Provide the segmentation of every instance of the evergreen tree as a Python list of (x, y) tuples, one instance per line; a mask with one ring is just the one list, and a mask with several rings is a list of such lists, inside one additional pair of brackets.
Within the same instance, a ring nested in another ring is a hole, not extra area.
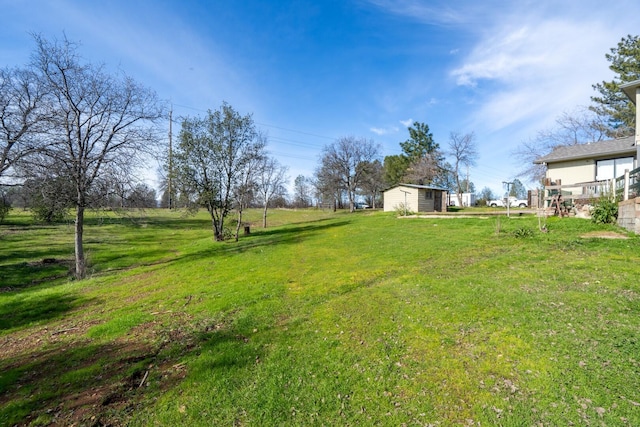
[(596, 104), (589, 108), (605, 119), (608, 126), (606, 130), (609, 137), (618, 137), (631, 135), (635, 134), (635, 106), (620, 89), (620, 85), (640, 79), (640, 36), (629, 36), (622, 38), (616, 47), (611, 49), (611, 53), (605, 54), (606, 58), (610, 63), (609, 67), (617, 76), (611, 81), (598, 83), (592, 86), (601, 95), (590, 98)]
[(403, 155), (388, 155), (390, 156), (385, 156), (383, 164), (384, 172), (384, 181), (389, 188), (401, 183), (407, 171), (409, 164), (407, 158)]
[(414, 162), (439, 149), (439, 145), (435, 142), (427, 124), (418, 122), (414, 122), (412, 126), (408, 128), (410, 138), (404, 142), (400, 143), (404, 155), (408, 158), (410, 162)]
[(516, 179), (514, 179), (511, 186), (510, 187), (509, 196), (515, 197), (519, 199), (526, 199), (527, 197), (527, 191), (526, 189), (520, 180)]

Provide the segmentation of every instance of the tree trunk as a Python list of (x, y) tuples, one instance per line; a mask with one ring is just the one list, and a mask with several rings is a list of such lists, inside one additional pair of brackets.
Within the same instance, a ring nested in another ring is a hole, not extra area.
[(218, 240), (217, 238), (218, 234), (217, 229), (216, 222), (214, 218), (212, 218), (212, 231), (214, 235), (214, 239), (217, 240)]
[(224, 241), (225, 239), (225, 233), (224, 222), (225, 216), (224, 212), (220, 212), (216, 223), (217, 225), (217, 233), (216, 240), (219, 241)]
[(263, 228), (267, 228), (267, 213), (268, 205), (265, 203), (263, 210)]
[(207, 205), (207, 209), (210, 215), (212, 223), (212, 229), (214, 236), (214, 241), (224, 241), (223, 224), (224, 219), (221, 212), (220, 216), (216, 215), (215, 207), (209, 203)]
[(238, 242), (239, 236), (239, 231), (242, 224), (242, 208), (239, 208), (235, 235), (235, 241)]
[(78, 206), (76, 210), (75, 227), (75, 256), (76, 270), (75, 274), (77, 279), (83, 279), (86, 274), (86, 269), (83, 242), (84, 211), (84, 206)]
[(215, 241), (223, 241), (224, 239), (222, 228), (215, 218), (212, 218), (212, 225), (214, 236)]

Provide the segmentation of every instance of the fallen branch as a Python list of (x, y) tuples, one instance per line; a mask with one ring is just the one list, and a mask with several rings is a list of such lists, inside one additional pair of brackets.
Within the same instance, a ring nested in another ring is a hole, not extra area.
[(52, 332), (51, 334), (52, 336), (64, 333), (75, 330), (77, 330), (80, 328), (74, 327), (66, 329), (65, 329)]
[(147, 378), (149, 374), (149, 371), (147, 370), (144, 375), (138, 387), (138, 388), (142, 387)]

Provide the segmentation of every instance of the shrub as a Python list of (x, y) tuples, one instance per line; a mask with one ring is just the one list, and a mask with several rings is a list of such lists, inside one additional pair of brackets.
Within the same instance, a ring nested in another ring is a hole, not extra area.
[(54, 223), (63, 221), (67, 217), (69, 208), (74, 205), (71, 203), (73, 191), (70, 186), (70, 180), (63, 177), (42, 178), (38, 177), (26, 181), (23, 185), (23, 192), (26, 199), (26, 204), (30, 209), (35, 221), (47, 223)]
[(618, 215), (618, 207), (617, 202), (607, 197), (602, 197), (596, 202), (591, 211), (591, 219), (594, 223), (599, 224), (612, 224), (616, 222)]
[(40, 204), (31, 208), (32, 215), (35, 221), (50, 224), (64, 221), (68, 216), (68, 209), (64, 207), (59, 206), (55, 204), (48, 205)]
[(532, 237), (534, 233), (533, 230), (527, 227), (521, 227), (517, 229), (513, 232), (513, 233), (516, 238), (523, 238)]
[(412, 215), (415, 213), (410, 210), (405, 208), (405, 204), (403, 203), (399, 203), (399, 204), (395, 206), (395, 210), (398, 215), (403, 216), (406, 214), (407, 215)]

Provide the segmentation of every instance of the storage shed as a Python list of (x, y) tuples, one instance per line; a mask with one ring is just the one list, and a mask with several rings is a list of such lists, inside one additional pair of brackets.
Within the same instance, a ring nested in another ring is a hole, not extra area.
[(446, 212), (447, 194), (447, 190), (437, 187), (424, 185), (406, 184), (399, 184), (384, 191), (384, 211), (404, 211), (405, 207), (408, 212)]

